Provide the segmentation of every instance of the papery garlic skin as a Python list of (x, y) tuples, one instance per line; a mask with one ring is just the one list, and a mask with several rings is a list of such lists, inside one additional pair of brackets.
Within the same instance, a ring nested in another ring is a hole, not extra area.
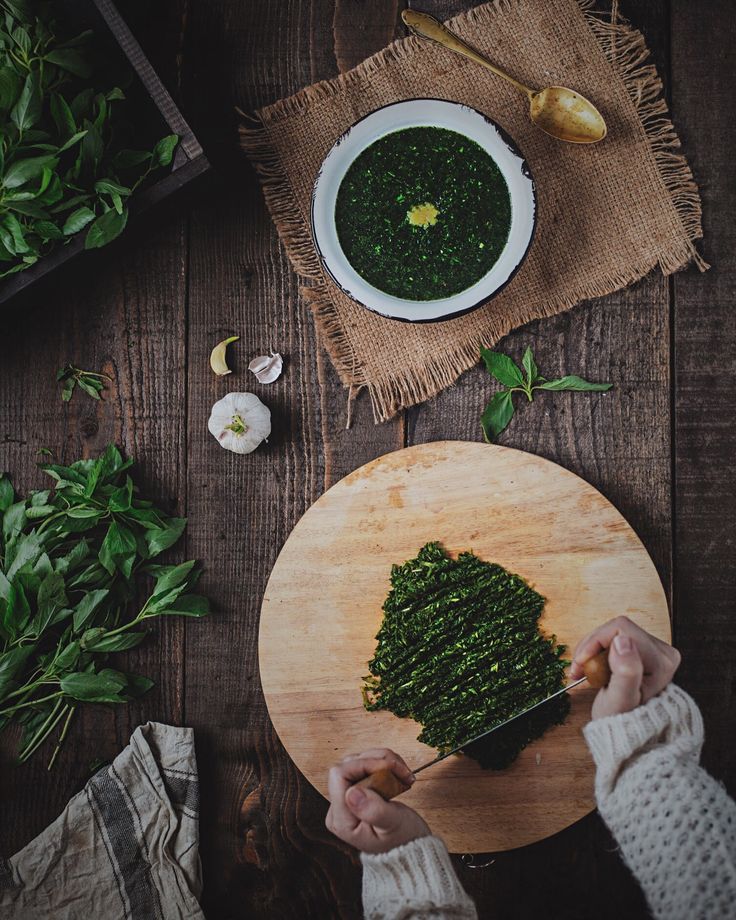
[(248, 369), (253, 372), (259, 382), (263, 384), (268, 384), (273, 382), (280, 376), (283, 366), (283, 359), (281, 354), (271, 352), (271, 356), (259, 356), (253, 359), (249, 364)]
[(208, 423), (208, 429), (222, 447), (236, 453), (243, 454), (249, 453), (256, 449), (271, 433), (271, 412), (255, 394), (233, 392), (226, 395), (213, 406)]

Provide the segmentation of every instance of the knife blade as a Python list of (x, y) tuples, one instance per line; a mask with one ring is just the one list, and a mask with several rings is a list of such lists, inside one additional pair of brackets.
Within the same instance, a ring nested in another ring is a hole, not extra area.
[[(573, 681), (554, 693), (515, 715), (466, 741), (451, 750), (441, 754), (412, 771), (414, 775), (435, 765), (450, 756), (460, 751), (559, 696), (587, 681), (592, 688), (599, 689), (608, 685), (611, 674), (608, 659), (608, 650), (604, 649), (584, 664), (585, 676)], [(382, 768), (360, 780), (356, 785), (376, 791), (385, 799), (390, 799), (410, 789), (389, 768)]]
[(458, 753), (467, 747), (485, 738), (519, 718), (524, 716), (541, 706), (578, 686), (589, 679), (585, 676), (568, 684), (559, 690), (522, 711), (484, 731), (469, 740), (423, 764), (412, 772), (416, 774), (440, 762), (450, 756)]

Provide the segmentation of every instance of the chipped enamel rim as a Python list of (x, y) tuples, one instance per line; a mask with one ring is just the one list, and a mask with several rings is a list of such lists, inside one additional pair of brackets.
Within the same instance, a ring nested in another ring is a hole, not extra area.
[[(344, 293), (363, 306), (386, 317), (413, 322), (432, 322), (456, 317), (480, 307), (507, 285), (521, 266), (531, 245), (536, 225), (536, 189), (528, 165), (513, 141), (497, 123), (473, 108), (439, 99), (412, 99), (381, 107), (357, 122), (337, 140), (323, 161), (314, 184), (311, 213), (312, 231), (318, 255), (324, 268)], [(487, 273), (469, 288), (450, 297), (429, 301), (414, 301), (395, 297), (373, 286), (355, 271), (340, 245), (335, 222), (335, 208), (338, 190), (347, 170), (361, 152), (381, 137), (406, 128), (419, 126), (445, 128), (463, 134), (480, 145), (496, 162), (508, 186), (511, 200), (511, 225), (508, 240), (497, 261)]]

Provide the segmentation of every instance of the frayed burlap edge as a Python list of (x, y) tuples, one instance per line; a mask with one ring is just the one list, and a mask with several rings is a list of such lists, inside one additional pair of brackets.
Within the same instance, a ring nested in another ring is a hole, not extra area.
[[(386, 421), (401, 410), (429, 399), (456, 381), (460, 374), (477, 363), (480, 345), (491, 346), (517, 326), (571, 309), (582, 300), (596, 298), (633, 284), (658, 265), (666, 276), (693, 262), (702, 272), (710, 267), (696, 250), (695, 240), (702, 238), (701, 203), (698, 188), (686, 158), (679, 152), (680, 144), (662, 94), (664, 88), (653, 64), (647, 63), (649, 52), (643, 35), (626, 21), (595, 10), (595, 0), (576, 0), (608, 63), (619, 72), (644, 128), (660, 179), (683, 228), (683, 239), (619, 273), (601, 279), (573, 297), (557, 296), (510, 323), (499, 318), (488, 323), (486, 336), (433, 357), (420, 374), (408, 369), (380, 382), (369, 380), (351, 345), (318, 258), (309, 227), (296, 208), (289, 179), (260, 112), (245, 120), (239, 129), (241, 145), (256, 169), (272, 219), (295, 270), (310, 283), (299, 289), (312, 311), (319, 334), (343, 384), (349, 388), (350, 402), (360, 389), (369, 390), (375, 422)], [(268, 107), (268, 117), (271, 121), (302, 111), (309, 102), (329, 98), (346, 86), (358, 83), (380, 70), (386, 63), (404, 58), (418, 38), (412, 36), (394, 42), (347, 73), (328, 81), (322, 81)], [(521, 0), (493, 0), (492, 5), (498, 12)], [(463, 15), (480, 22), (483, 6)]]

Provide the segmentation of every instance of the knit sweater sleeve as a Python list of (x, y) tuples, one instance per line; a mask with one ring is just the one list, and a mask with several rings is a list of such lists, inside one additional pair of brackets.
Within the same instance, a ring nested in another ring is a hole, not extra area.
[(693, 699), (672, 683), (661, 694), (631, 712), (591, 721), (583, 731), (597, 767), (595, 790), (598, 810), (619, 844), (623, 858), (641, 886), (653, 916), (659, 920), (690, 920), (730, 916), (736, 899), (736, 805), (724, 788), (698, 765), (703, 741), (703, 720)]
[(438, 837), (426, 836), (382, 854), (361, 854), (363, 869), (363, 905), (365, 920), (477, 920), (477, 914), (473, 903), (460, 884), (445, 845)]

